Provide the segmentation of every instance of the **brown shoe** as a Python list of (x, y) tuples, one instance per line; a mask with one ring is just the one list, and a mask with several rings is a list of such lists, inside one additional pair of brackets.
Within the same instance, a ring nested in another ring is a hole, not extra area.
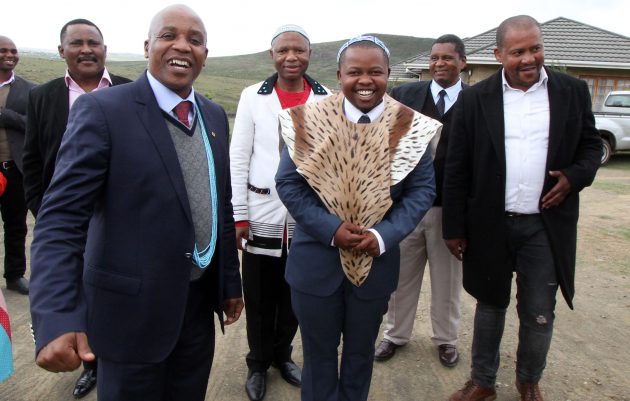
[(395, 353), (397, 348), (402, 347), (386, 339), (383, 339), (380, 343), (375, 352), (374, 357), (375, 360), (380, 362), (389, 360)]
[(496, 392), (494, 388), (485, 388), (475, 383), (471, 380), (466, 382), (463, 388), (452, 394), (448, 401), (491, 401), (496, 399)]
[(544, 401), (538, 385), (537, 383), (519, 383), (517, 379), (515, 384), (519, 393), (521, 396), (521, 401)]
[(442, 344), (438, 346), (438, 354), (441, 364), (447, 367), (451, 368), (456, 366), (459, 360), (459, 354), (456, 346), (449, 344)]

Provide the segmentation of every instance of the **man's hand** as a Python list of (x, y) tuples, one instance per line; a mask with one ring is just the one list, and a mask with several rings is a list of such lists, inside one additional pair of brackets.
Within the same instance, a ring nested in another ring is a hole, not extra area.
[(53, 340), (40, 350), (36, 359), (36, 364), (46, 370), (53, 372), (67, 372), (75, 370), (80, 366), (82, 361), (94, 361), (96, 357), (92, 352), (89, 346), (87, 337), (84, 332), (70, 332), (62, 335)]
[(349, 222), (344, 221), (339, 227), (335, 233), (333, 240), (336, 247), (346, 250), (351, 250), (358, 245), (364, 239), (363, 230), (358, 226)]
[(377, 257), (380, 256), (380, 248), (378, 240), (372, 231), (365, 230), (364, 233), (363, 238), (360, 243), (356, 245), (353, 249), (353, 251), (363, 253), (373, 257)]
[(224, 301), (223, 310), (225, 315), (224, 324), (229, 325), (237, 321), (240, 317), (242, 311), (244, 307), (243, 298), (231, 298), (233, 299), (228, 299)]
[(237, 248), (242, 251), (244, 250), (243, 247), (243, 242), (246, 242), (249, 237), (249, 226), (239, 227), (238, 226), (235, 228), (236, 236), (236, 240)]
[(563, 202), (566, 197), (571, 191), (571, 185), (565, 175), (560, 171), (550, 171), (549, 174), (551, 176), (557, 178), (558, 182), (556, 184), (542, 199), (542, 209), (547, 209), (558, 205)]
[(466, 250), (467, 246), (467, 240), (462, 238), (453, 239), (445, 240), (447, 246), (449, 250), (457, 259), (461, 261), (463, 260), (463, 256)]

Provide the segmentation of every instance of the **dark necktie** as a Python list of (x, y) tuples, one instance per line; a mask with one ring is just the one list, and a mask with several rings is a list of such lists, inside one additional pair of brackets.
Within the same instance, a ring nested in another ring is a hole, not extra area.
[(186, 127), (190, 128), (190, 123), (188, 119), (189, 114), (192, 105), (190, 101), (181, 101), (174, 109), (174, 110), (180, 122), (187, 126)]
[(361, 116), (358, 121), (358, 124), (366, 124), (371, 122), (369, 116), (364, 114), (364, 115)]
[(442, 89), (439, 93), (439, 98), (436, 104), (437, 109), (440, 116), (441, 118), (444, 114), (445, 110), (445, 101), (444, 96), (445, 98), (446, 93), (444, 89)]

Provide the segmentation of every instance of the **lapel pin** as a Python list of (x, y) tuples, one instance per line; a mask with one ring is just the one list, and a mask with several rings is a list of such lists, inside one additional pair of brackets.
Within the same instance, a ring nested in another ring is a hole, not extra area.
[(212, 137), (216, 137), (216, 136), (215, 132), (211, 132)]

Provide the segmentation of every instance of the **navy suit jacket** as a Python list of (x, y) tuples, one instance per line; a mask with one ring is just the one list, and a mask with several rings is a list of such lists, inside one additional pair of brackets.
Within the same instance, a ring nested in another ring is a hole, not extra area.
[[(26, 204), (36, 218), (42, 201), (43, 195), (51, 181), (60, 144), (68, 122), (69, 108), (69, 91), (64, 77), (60, 77), (38, 86), (31, 90), (28, 100), (28, 110), (26, 118), (26, 131), (23, 145), (24, 151), (20, 150), (20, 166), (23, 162), (24, 187)], [(131, 82), (129, 79), (110, 74), (113, 86)]]
[[(194, 229), (185, 186), (177, 155), (162, 112), (159, 107), (144, 73), (136, 82), (81, 96), (73, 106), (59, 152), (55, 171), (38, 216), (31, 253), (31, 311), (37, 351), (64, 332), (87, 332), (90, 345), (99, 357), (120, 362), (156, 363), (163, 360), (175, 346), (182, 324), (190, 282), (191, 254), (195, 244)], [(221, 107), (196, 94), (213, 152), (218, 194), (218, 241), (213, 261), (205, 274), (213, 274), (214, 308), (221, 318), (222, 300), (241, 297), (241, 284), (236, 250), (228, 156), (228, 124), (226, 115)]]
[[(297, 222), (286, 265), (286, 279), (292, 288), (305, 293), (318, 296), (329, 296), (341, 285), (345, 277), (342, 267), (338, 248), (331, 246), (332, 238), (342, 222), (339, 217), (329, 212), (317, 195), (298, 172), (285, 147), (282, 154), (276, 177), (276, 189), (282, 201)], [(374, 259), (369, 276), (360, 287), (352, 286), (358, 298), (367, 300), (388, 296), (396, 289), (398, 281), (400, 252), (398, 244), (417, 226), (424, 215), (432, 206), (435, 195), (434, 173), (430, 153), (426, 151), (418, 164), (405, 179), (390, 189), (393, 204), (382, 220), (373, 227), (381, 236), (385, 244), (386, 253)]]

